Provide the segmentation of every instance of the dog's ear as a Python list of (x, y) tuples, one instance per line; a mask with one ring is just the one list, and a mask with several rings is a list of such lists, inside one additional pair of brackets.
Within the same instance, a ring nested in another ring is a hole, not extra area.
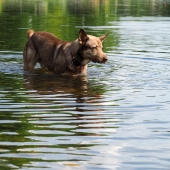
[(99, 38), (102, 43), (108, 35), (108, 34), (104, 35), (99, 37)]
[(86, 33), (83, 29), (80, 29), (79, 34), (79, 38), (78, 39), (80, 44), (82, 44), (82, 45), (86, 43), (89, 38)]

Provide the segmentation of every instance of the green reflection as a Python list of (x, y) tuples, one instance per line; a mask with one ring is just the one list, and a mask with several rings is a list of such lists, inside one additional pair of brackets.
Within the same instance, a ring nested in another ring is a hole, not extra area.
[[(26, 35), (26, 31), (28, 28), (32, 28), (36, 31), (39, 30), (48, 31), (53, 33), (62, 39), (70, 41), (76, 39), (78, 32), (79, 28), (86, 26), (109, 26), (109, 22), (117, 21), (122, 16), (170, 16), (170, 3), (162, 1), (140, 0), (139, 1), (133, 0), (126, 0), (128, 1), (120, 0), (108, 0), (104, 1), (96, 0), (81, 0), (77, 1), (61, 0), (56, 1), (48, 0), (40, 1), (36, 0), (32, 1), (12, 0), (0, 0), (0, 26), (1, 30), (0, 35), (0, 50), (22, 51), (27, 40)], [(103, 34), (108, 32), (108, 30), (104, 32), (99, 30), (95, 32), (97, 32), (97, 34)], [(96, 33), (90, 29), (89, 32), (92, 34), (96, 34)]]

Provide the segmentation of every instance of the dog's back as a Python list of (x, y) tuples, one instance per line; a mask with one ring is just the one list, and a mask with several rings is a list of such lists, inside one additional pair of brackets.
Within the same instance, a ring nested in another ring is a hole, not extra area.
[[(61, 55), (62, 52), (63, 54), (63, 49), (58, 47), (64, 46), (67, 42), (64, 41), (59, 39), (54, 35), (50, 33), (41, 31), (35, 32), (32, 30), (28, 30), (27, 33), (28, 41), (25, 48), (24, 53), (24, 69), (29, 71), (33, 70), (34, 67), (37, 62), (39, 62), (41, 66), (41, 67), (46, 68), (50, 71), (53, 72), (55, 71), (54, 54), (58, 51), (58, 54), (55, 55), (59, 55), (59, 51)], [(60, 65), (65, 65), (63, 62), (64, 58), (62, 58), (62, 61), (57, 61), (62, 64)], [(58, 60), (61, 60), (61, 57), (58, 57)]]

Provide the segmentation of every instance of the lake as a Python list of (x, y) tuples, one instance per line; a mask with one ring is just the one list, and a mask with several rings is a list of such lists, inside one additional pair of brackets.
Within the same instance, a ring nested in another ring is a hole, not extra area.
[[(94, 0), (60, 0), (56, 1), (50, 0), (41, 1), (37, 0), (0, 0), (0, 125), (0, 169), (5, 170), (13, 169), (26, 170), (34, 169), (39, 170), (121, 170), (169, 170), (170, 163), (170, 82), (170, 0), (164, 0)], [(108, 56), (109, 60), (104, 64), (90, 63), (87, 77), (62, 76), (45, 73), (37, 64), (34, 73), (24, 73), (23, 68), (23, 49), (27, 41), (26, 32), (30, 28), (36, 31), (41, 30), (51, 32), (61, 39), (71, 41), (76, 39), (80, 28), (85, 29), (87, 33), (97, 36), (110, 33), (105, 41), (103, 50)]]

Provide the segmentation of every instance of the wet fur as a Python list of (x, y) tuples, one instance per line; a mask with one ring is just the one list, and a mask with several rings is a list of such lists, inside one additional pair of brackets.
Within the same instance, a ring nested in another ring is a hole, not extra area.
[[(102, 36), (100, 37), (96, 37), (91, 35), (87, 35), (85, 31), (82, 29), (80, 29), (78, 39), (72, 42), (67, 42), (59, 39), (54, 35), (50, 33), (46, 32), (35, 32), (32, 30), (28, 30), (27, 34), (28, 40), (25, 46), (23, 54), (24, 64), (24, 70), (31, 71), (33, 70), (37, 62), (40, 63), (41, 67), (47, 70), (56, 74), (64, 73), (73, 74), (87, 74), (87, 66), (90, 61), (100, 63), (104, 63), (108, 60), (106, 55), (102, 50), (102, 43), (106, 37), (107, 35)], [(74, 62), (73, 60), (74, 57)]]

